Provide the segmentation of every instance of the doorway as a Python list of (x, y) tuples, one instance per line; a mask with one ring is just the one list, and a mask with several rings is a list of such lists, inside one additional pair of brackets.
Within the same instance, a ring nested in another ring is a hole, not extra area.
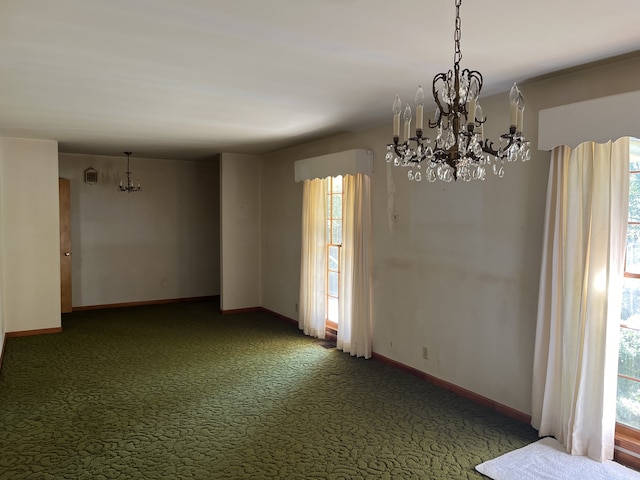
[(70, 313), (72, 310), (72, 273), (71, 250), (71, 225), (70, 202), (70, 179), (59, 178), (59, 205), (60, 243), (60, 268), (61, 290), (61, 313)]

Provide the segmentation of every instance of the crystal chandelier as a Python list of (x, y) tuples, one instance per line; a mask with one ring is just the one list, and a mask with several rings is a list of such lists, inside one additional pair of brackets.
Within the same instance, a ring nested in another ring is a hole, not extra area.
[(425, 177), (430, 182), (441, 180), (447, 182), (460, 179), (467, 182), (474, 180), (485, 180), (487, 168), (500, 178), (504, 176), (504, 162), (529, 161), (531, 156), (529, 145), (522, 133), (523, 116), (525, 105), (524, 97), (514, 82), (509, 95), (510, 107), (510, 132), (501, 135), (497, 151), (492, 141), (483, 138), (483, 125), (486, 121), (478, 101), (483, 83), (481, 72), (467, 69), (460, 71), (461, 52), (460, 47), (461, 29), (460, 8), (461, 0), (456, 0), (454, 67), (446, 73), (438, 73), (433, 79), (432, 90), (436, 108), (434, 120), (429, 119), (428, 126), (436, 131), (434, 141), (423, 135), (423, 112), (425, 97), (423, 89), (420, 85), (415, 96), (416, 112), (415, 136), (411, 136), (412, 111), (410, 105), (406, 104), (402, 117), (404, 124), (404, 141), (400, 142), (400, 117), (402, 110), (400, 97), (396, 96), (393, 106), (393, 143), (387, 145), (386, 161), (398, 166), (407, 167), (409, 180), (420, 181)]
[(130, 163), (130, 155), (132, 155), (132, 152), (123, 152), (127, 157), (127, 162), (126, 181), (126, 185), (124, 184), (123, 179), (120, 179), (119, 190), (123, 192), (136, 192), (141, 190), (141, 184), (138, 179), (135, 186), (131, 178)]

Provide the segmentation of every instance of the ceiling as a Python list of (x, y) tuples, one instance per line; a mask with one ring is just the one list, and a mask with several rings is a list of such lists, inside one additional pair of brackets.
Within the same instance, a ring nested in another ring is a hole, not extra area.
[[(429, 86), (433, 76), (452, 67), (453, 57), (454, 0), (0, 0), (0, 135), (58, 140), (60, 152), (117, 155), (128, 149), (141, 158), (207, 159), (220, 152), (263, 153), (324, 136), (391, 123), (391, 105), (396, 93), (412, 101), (418, 83)], [(640, 3), (636, 0), (468, 0), (461, 6), (463, 67), (481, 70), (485, 81), (483, 96), (507, 90), (512, 83), (581, 64), (640, 50)]]

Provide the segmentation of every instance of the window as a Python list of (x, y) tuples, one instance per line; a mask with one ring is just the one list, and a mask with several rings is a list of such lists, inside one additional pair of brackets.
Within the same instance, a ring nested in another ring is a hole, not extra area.
[(617, 398), (617, 422), (626, 426), (640, 430), (640, 140), (630, 139), (630, 160), (629, 207), (624, 279), (623, 285), (618, 375)]
[(342, 241), (342, 203), (343, 197), (342, 180), (342, 176), (330, 177), (325, 179), (326, 214), (326, 256), (327, 262), (326, 313), (326, 326), (330, 329), (337, 330), (339, 321), (339, 302), (340, 280), (340, 272)]

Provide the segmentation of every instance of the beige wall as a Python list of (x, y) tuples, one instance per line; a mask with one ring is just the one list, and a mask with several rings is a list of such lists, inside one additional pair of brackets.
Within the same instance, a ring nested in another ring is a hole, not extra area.
[[(220, 167), (221, 189), (221, 252), (222, 256), (221, 281), (221, 309), (228, 310), (257, 307), (261, 305), (261, 208), (260, 201), (262, 166), (262, 160), (259, 156), (222, 153)], [(278, 277), (272, 277), (270, 281), (279, 282)]]
[[(537, 113), (539, 109), (637, 89), (640, 59), (626, 60), (522, 84), (526, 96), (525, 131), (533, 141), (534, 157), (529, 163), (509, 165), (504, 180), (492, 176), (483, 183), (417, 184), (407, 181), (405, 169), (389, 168), (384, 160), (386, 142), (390, 141), (390, 125), (335, 137), (266, 155), (262, 187), (263, 307), (296, 319), (299, 287), (301, 210), (301, 185), (294, 182), (293, 161), (352, 148), (365, 148), (374, 150), (373, 203), (374, 351), (526, 413), (530, 413), (533, 348), (549, 153), (536, 151)], [(495, 139), (508, 127), (508, 97), (506, 93), (480, 100), (489, 119), (484, 133)], [(422, 348), (427, 346), (429, 359), (422, 359)]]
[[(142, 181), (142, 191), (133, 193), (120, 192), (116, 187), (126, 168), (126, 157), (61, 154), (59, 160), (60, 176), (71, 180), (72, 263), (73, 306), (85, 306), (218, 295), (220, 291), (219, 216), (219, 161), (195, 162), (136, 158), (135, 153), (131, 160), (131, 168), (134, 178)], [(99, 171), (99, 183), (92, 185), (83, 183), (83, 172), (89, 166)]]
[(8, 138), (0, 138), (0, 161), (2, 165), (0, 212), (0, 231), (2, 252), (2, 313), (5, 332), (58, 328), (61, 324), (60, 309), (60, 276), (57, 141)]

